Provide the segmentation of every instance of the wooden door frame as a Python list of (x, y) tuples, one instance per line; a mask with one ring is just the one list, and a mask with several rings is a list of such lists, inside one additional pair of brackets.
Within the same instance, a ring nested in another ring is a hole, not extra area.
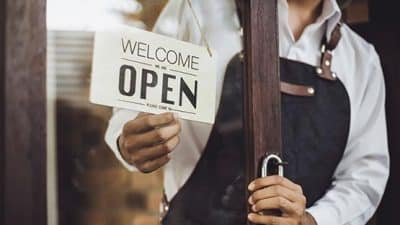
[(46, 154), (46, 22), (46, 0), (5, 0), (0, 2), (0, 106), (0, 114), (1, 118), (0, 127), (0, 163), (1, 167), (0, 184), (1, 195), (0, 200), (0, 224), (9, 225), (21, 224), (28, 225), (38, 224), (47, 225)]
[(5, 145), (4, 142), (4, 134), (3, 136), (4, 128), (4, 107), (5, 105), (4, 98), (5, 100), (3, 88), (4, 86), (5, 56), (5, 12), (5, 1), (0, 1), (0, 91), (0, 147), (0, 224), (4, 223), (4, 187), (5, 167), (4, 154), (3, 150)]
[(281, 134), (281, 100), (279, 68), (277, 1), (273, 0), (268, 1), (262, 0), (244, 0), (244, 34), (244, 56), (245, 66), (244, 89), (244, 119), (246, 139), (247, 165), (247, 180), (250, 181), (256, 178), (259, 174), (259, 163), (266, 153), (277, 152), (281, 152), (282, 145)]
[[(280, 154), (282, 149), (281, 128), (281, 100), (279, 66), (278, 33), (277, 0), (240, 0), (239, 5), (242, 10), (241, 18), (242, 17), (244, 33), (244, 53), (245, 75), (243, 80), (244, 114), (244, 123), (246, 154), (246, 183), (248, 184), (260, 175), (260, 169), (261, 161), (267, 154), (276, 153)], [(247, 204), (247, 211), (251, 212), (250, 206)], [(246, 199), (248, 198), (249, 193), (247, 192)], [(253, 224), (248, 221), (247, 225)]]

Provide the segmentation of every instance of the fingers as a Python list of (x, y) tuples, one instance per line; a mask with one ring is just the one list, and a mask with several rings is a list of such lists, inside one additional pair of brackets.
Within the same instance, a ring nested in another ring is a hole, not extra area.
[(169, 162), (170, 159), (168, 155), (166, 155), (162, 157), (154, 160), (148, 161), (143, 164), (138, 165), (137, 167), (141, 172), (145, 173), (149, 173), (154, 171), (165, 165), (165, 164)]
[(150, 114), (146, 113), (141, 113), (137, 118), (133, 120), (126, 123), (123, 129), (123, 134), (126, 135), (145, 132), (159, 127), (165, 126), (177, 120), (173, 113), (166, 113), (155, 115)]
[(299, 193), (303, 193), (302, 187), (296, 184), (284, 177), (275, 175), (277, 176), (271, 176), (260, 178), (259, 178), (255, 180), (249, 184), (248, 189), (251, 191), (255, 191), (259, 189), (274, 185), (280, 185)]
[(151, 147), (158, 144), (163, 143), (167, 141), (173, 137), (178, 135), (181, 129), (179, 122), (175, 122), (167, 126), (155, 129), (152, 130), (142, 134), (134, 135), (133, 135), (129, 137), (125, 140), (125, 144), (124, 148), (129, 149), (129, 152), (135, 151), (142, 148), (147, 147)]
[(276, 197), (282, 197), (287, 199), (292, 202), (300, 202), (305, 204), (306, 199), (305, 199), (304, 195), (301, 194), (281, 185), (273, 185), (266, 188), (263, 188), (256, 191), (250, 196), (248, 200), (250, 204), (254, 204), (259, 201), (263, 199), (271, 198)]
[(173, 151), (179, 142), (179, 135), (181, 128), (179, 121), (172, 113), (165, 113), (157, 115), (154, 115), (146, 113), (140, 113), (135, 119), (125, 124), (123, 131), (118, 140), (118, 145), (123, 159), (140, 170), (145, 173), (151, 172), (161, 167), (170, 160), (168, 154)]
[(275, 225), (295, 225), (296, 223), (296, 221), (290, 218), (281, 217), (273, 216), (268, 216), (260, 215), (255, 213), (251, 213), (248, 215), (248, 219), (255, 224)]
[(167, 141), (163, 143), (149, 147), (133, 150), (121, 150), (122, 156), (129, 164), (133, 165), (140, 171), (144, 173), (149, 173), (163, 166), (168, 163), (170, 159), (168, 154), (174, 150), (179, 143), (180, 139), (178, 134)]
[(155, 146), (141, 149), (132, 154), (131, 153), (128, 161), (132, 164), (135, 165), (139, 165), (144, 163), (148, 161), (154, 160), (163, 156), (167, 155), (172, 152), (174, 148), (178, 145), (180, 140), (179, 136), (175, 136), (168, 141)]
[(137, 117), (137, 118), (149, 115), (153, 115), (151, 113), (141, 112), (140, 112)]
[(262, 199), (252, 206), (252, 211), (257, 212), (264, 210), (273, 209), (280, 209), (283, 213), (291, 215), (296, 214), (297, 214), (296, 208), (296, 203), (294, 203), (282, 197), (274, 197), (272, 198)]
[(268, 177), (260, 178), (253, 181), (249, 186), (249, 190), (253, 192), (249, 198), (249, 202), (252, 206), (252, 210), (255, 212), (259, 212), (264, 210), (277, 209), (281, 210), (283, 217), (287, 217), (292, 219), (296, 221), (303, 217), (305, 210), (306, 202), (306, 198), (303, 194), (302, 187), (294, 183), (286, 178), (278, 176), (270, 176)]

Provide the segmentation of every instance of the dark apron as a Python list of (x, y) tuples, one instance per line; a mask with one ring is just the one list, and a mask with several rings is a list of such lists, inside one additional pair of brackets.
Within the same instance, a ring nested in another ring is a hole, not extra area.
[[(322, 79), (317, 76), (315, 67), (306, 64), (281, 58), (280, 65), (281, 80), (288, 83), (315, 87), (315, 95), (309, 97), (282, 94), (282, 120), (283, 158), (289, 163), (285, 168), (285, 177), (302, 186), (305, 195), (307, 199), (307, 207), (311, 206), (324, 195), (332, 183), (332, 176), (343, 154), (347, 141), (350, 119), (350, 101), (344, 86), (338, 79), (334, 81)], [(237, 54), (228, 64), (219, 109), (214, 127), (206, 147), (192, 175), (169, 204), (169, 210), (162, 221), (163, 225), (245, 225), (247, 216), (246, 211), (245, 187), (244, 178), (245, 155), (244, 149), (242, 90), (242, 63)]]

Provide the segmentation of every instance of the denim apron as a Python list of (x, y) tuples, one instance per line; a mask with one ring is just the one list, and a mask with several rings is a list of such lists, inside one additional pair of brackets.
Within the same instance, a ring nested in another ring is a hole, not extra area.
[[(307, 199), (307, 207), (311, 206), (322, 197), (332, 184), (332, 176), (343, 155), (346, 145), (349, 131), (350, 117), (350, 102), (345, 87), (339, 79), (321, 79), (321, 69), (304, 63), (280, 58), (280, 70), (281, 82), (312, 87), (312, 95), (308, 96), (283, 93), (281, 98), (283, 157), (288, 163), (285, 167), (285, 177), (302, 186), (304, 194)], [(245, 225), (247, 217), (245, 193), (247, 185), (244, 178), (245, 158), (244, 145), (242, 88), (243, 66), (239, 54), (233, 57), (227, 67), (217, 118), (206, 147), (192, 174), (187, 181), (165, 208), (168, 209), (162, 219), (162, 225)], [(328, 54), (327, 59), (332, 60)]]

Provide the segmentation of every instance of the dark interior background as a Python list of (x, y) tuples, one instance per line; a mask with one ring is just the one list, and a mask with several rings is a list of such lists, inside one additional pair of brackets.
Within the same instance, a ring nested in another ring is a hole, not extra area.
[[(4, 85), (4, 71), (5, 69), (4, 50), (5, 40), (4, 42), (5, 32), (5, 21), (3, 16), (0, 16), (0, 90), (3, 90)], [(0, 151), (0, 222), (4, 221), (4, 210), (2, 210), (4, 207), (4, 200), (3, 196), (4, 190), (4, 183), (3, 185), (4, 177), (4, 156), (3, 152)], [(3, 120), (4, 116), (4, 98), (3, 91), (0, 94), (0, 147), (5, 146), (4, 143), (4, 134), (3, 136), (4, 124)], [(0, 4), (0, 15), (4, 15), (5, 13), (5, 1), (1, 1)]]
[(399, 5), (398, 1), (384, 0), (374, 0), (370, 2), (369, 12), (370, 10), (370, 19), (368, 23), (358, 24), (353, 27), (359, 34), (374, 45), (380, 56), (385, 76), (387, 96), (386, 104), (389, 139), (389, 147), (391, 159), (391, 173), (385, 194), (379, 210), (376, 217), (377, 224), (382, 225), (394, 225), (399, 224), (398, 219), (398, 211), (397, 205), (400, 199), (398, 188), (399, 188), (400, 178), (399, 174), (400, 168), (400, 91), (399, 87), (400, 81), (400, 21), (398, 9)]

